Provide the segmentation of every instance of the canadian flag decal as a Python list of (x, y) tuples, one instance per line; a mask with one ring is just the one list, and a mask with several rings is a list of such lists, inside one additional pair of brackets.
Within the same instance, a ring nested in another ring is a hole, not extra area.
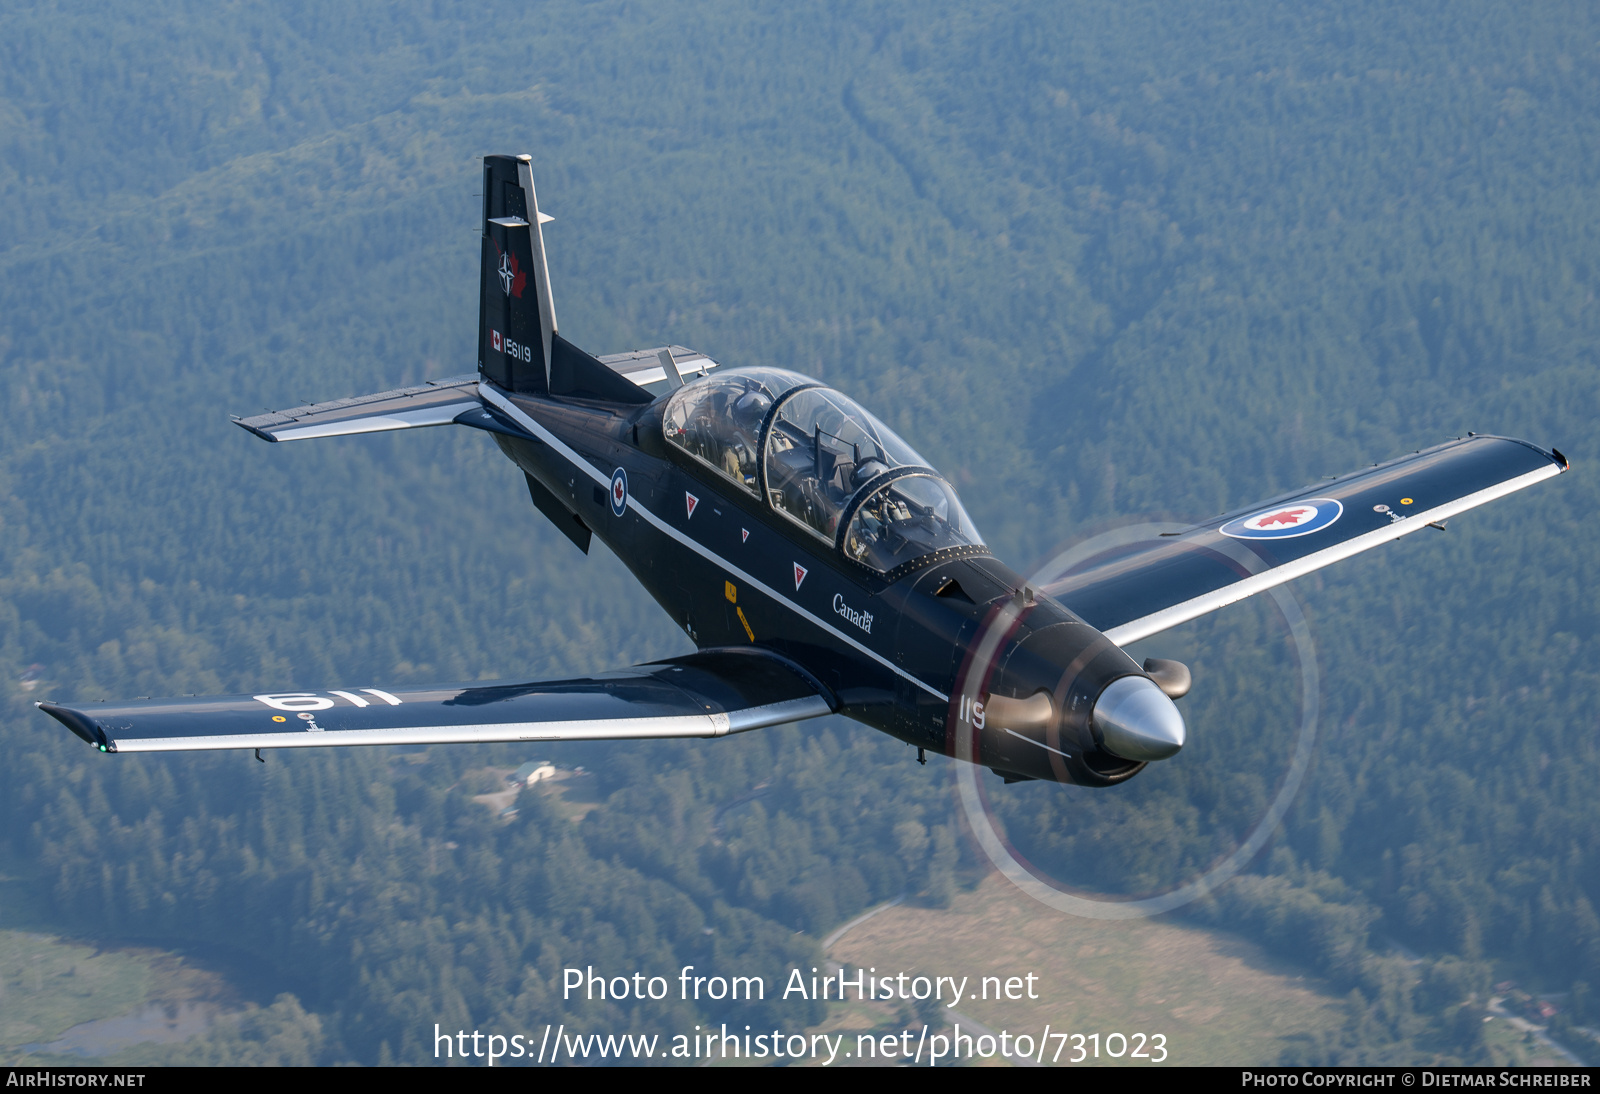
[(699, 501), (699, 499), (693, 494), (686, 492), (685, 496), (686, 500), (686, 506), (687, 518), (692, 518)]
[(797, 592), (808, 573), (808, 569), (795, 562), (793, 568), (794, 568), (795, 585)]
[(497, 330), (491, 330), (493, 349), (498, 352), (503, 352), (503, 342), (501, 333)]

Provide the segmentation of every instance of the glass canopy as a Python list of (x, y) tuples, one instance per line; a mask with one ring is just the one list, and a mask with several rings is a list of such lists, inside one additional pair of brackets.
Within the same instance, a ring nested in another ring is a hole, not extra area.
[(831, 542), (837, 538), (838, 524), (851, 498), (865, 484), (894, 467), (926, 465), (919, 455), (860, 406), (837, 391), (820, 387), (799, 390), (783, 401), (765, 439), (765, 476), (768, 500), (775, 509)]
[(663, 425), (666, 438), (722, 474), (750, 494), (759, 498), (758, 469), (759, 435), (769, 409), (780, 395), (799, 385), (814, 383), (801, 374), (770, 368), (751, 368), (723, 372), (679, 387), (667, 405)]
[[(751, 368), (719, 373), (683, 386), (670, 399), (664, 415), (665, 437), (751, 495), (765, 498), (774, 510), (829, 544), (838, 543), (849, 558), (882, 572), (941, 548), (982, 543), (953, 491), (908, 444), (851, 399), (798, 374), (778, 369)], [(849, 518), (847, 534), (840, 536), (840, 525)]]
[(911, 474), (893, 479), (871, 493), (856, 510), (842, 543), (844, 553), (854, 560), (881, 572), (945, 548), (975, 544), (981, 541), (951, 487), (941, 479), (925, 474)]

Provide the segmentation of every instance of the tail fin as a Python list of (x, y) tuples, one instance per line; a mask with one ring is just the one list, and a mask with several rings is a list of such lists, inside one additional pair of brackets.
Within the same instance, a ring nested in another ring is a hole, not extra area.
[(562, 338), (557, 331), (541, 226), (554, 219), (539, 212), (529, 156), (490, 155), (484, 161), (484, 229), (481, 266), (479, 372), (504, 390), (524, 393), (566, 395), (623, 403), (649, 403), (653, 396)]
[(482, 252), (479, 371), (507, 391), (548, 392), (555, 318), (541, 227), (550, 218), (539, 213), (529, 156), (485, 156), (483, 188), (484, 228)]

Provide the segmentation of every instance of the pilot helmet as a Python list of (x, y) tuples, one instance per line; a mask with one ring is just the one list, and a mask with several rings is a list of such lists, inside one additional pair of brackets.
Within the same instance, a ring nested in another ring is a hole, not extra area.
[(736, 400), (733, 410), (736, 416), (742, 421), (760, 425), (772, 403), (770, 395), (760, 387), (747, 392)]
[(863, 461), (856, 466), (851, 475), (852, 486), (857, 488), (890, 469), (886, 463), (874, 456)]

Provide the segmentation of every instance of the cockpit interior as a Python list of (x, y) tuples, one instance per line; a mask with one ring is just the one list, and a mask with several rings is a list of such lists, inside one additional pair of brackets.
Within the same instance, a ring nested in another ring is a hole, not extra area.
[(851, 399), (800, 374), (769, 367), (723, 371), (684, 385), (669, 400), (662, 423), (666, 439), (736, 486), (864, 566), (882, 573), (943, 548), (982, 544), (952, 488), (909, 445)]

